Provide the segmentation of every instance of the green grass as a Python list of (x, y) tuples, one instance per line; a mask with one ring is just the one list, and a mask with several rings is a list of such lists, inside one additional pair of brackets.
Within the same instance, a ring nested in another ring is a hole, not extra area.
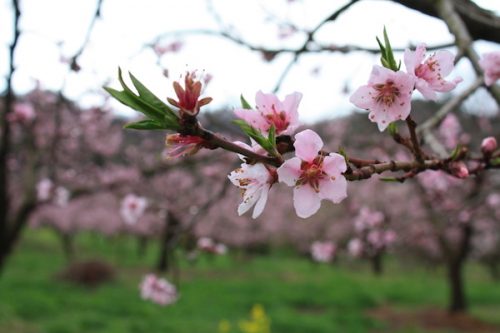
[[(247, 318), (253, 304), (261, 304), (270, 318), (273, 333), (356, 332), (387, 332), (387, 325), (367, 316), (367, 310), (384, 305), (400, 308), (445, 307), (447, 292), (443, 272), (439, 270), (429, 271), (417, 266), (401, 266), (394, 260), (388, 260), (385, 275), (375, 278), (364, 263), (353, 263), (342, 259), (338, 266), (315, 265), (304, 259), (281, 253), (248, 259), (241, 256), (218, 257), (213, 260), (202, 258), (194, 264), (181, 262), (181, 297), (178, 303), (169, 307), (162, 307), (140, 300), (137, 286), (156, 258), (156, 247), (151, 246), (145, 257), (139, 258), (135, 252), (135, 240), (123, 237), (109, 242), (96, 235), (83, 234), (77, 238), (78, 258), (101, 258), (118, 267), (118, 277), (114, 282), (95, 289), (89, 289), (58, 281), (55, 276), (66, 264), (56, 237), (49, 231), (28, 231), (15, 254), (10, 258), (8, 266), (0, 280), (0, 332), (17, 333), (128, 333), (150, 333), (163, 332), (186, 333), (216, 333), (219, 322), (225, 319), (232, 323)], [(481, 268), (471, 265), (467, 272), (467, 294), (472, 305), (471, 311), (478, 319), (500, 324), (500, 284), (493, 283)], [(399, 332), (426, 332), (418, 328), (409, 328)]]

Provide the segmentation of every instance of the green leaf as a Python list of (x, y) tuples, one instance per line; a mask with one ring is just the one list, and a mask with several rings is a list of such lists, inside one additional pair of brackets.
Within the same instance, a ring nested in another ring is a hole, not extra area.
[(130, 89), (123, 80), (121, 69), (119, 67), (118, 72), (118, 79), (124, 91), (119, 91), (109, 87), (103, 87), (107, 92), (121, 103), (143, 114), (148, 118), (154, 120), (165, 129), (169, 129), (176, 130), (180, 128), (178, 118), (176, 114), (155, 96), (141, 83), (137, 79), (131, 75), (131, 79), (134, 85), (139, 92), (139, 96)]
[(391, 136), (394, 136), (398, 134), (398, 127), (396, 123), (397, 122), (393, 122), (389, 124), (388, 129), (389, 132)]
[(268, 152), (272, 154), (275, 154), (275, 150), (273, 145), (268, 141), (268, 139), (263, 136), (262, 133), (244, 121), (242, 120), (234, 120), (233, 122), (241, 128), (243, 132), (253, 139), (263, 148)]
[(496, 157), (496, 158), (490, 160), (490, 164), (493, 166), (500, 166), (500, 157)]
[(171, 110), (169, 106), (162, 101), (157, 97), (138, 80), (133, 74), (129, 72), (129, 75), (134, 86), (138, 90), (139, 95), (142, 99), (144, 101), (150, 105), (155, 108), (163, 111), (171, 117), (177, 118), (177, 115)]
[(268, 137), (269, 144), (270, 143), (274, 148), (276, 145), (276, 132), (274, 124), (272, 125), (271, 126), (269, 130)]
[(383, 31), (385, 44), (386, 52), (386, 58), (390, 65), (391, 66), (390, 69), (397, 71), (398, 68), (397, 67), (393, 52), (389, 39), (386, 28), (384, 25), (384, 29)]
[(462, 146), (460, 144), (456, 146), (452, 152), (450, 157), (452, 161), (454, 161), (459, 157), (462, 150)]
[(251, 105), (247, 102), (243, 95), (241, 93), (240, 98), (241, 104), (243, 109), (252, 109)]
[(130, 129), (143, 130), (161, 130), (166, 128), (161, 124), (153, 120), (149, 119), (145, 119), (137, 122), (129, 123), (124, 126), (124, 128)]

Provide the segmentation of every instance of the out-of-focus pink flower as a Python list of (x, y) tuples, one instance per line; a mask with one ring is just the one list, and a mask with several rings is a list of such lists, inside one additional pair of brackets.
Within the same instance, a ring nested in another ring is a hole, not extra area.
[(500, 194), (496, 193), (493, 193), (489, 194), (486, 200), (487, 204), (492, 208), (500, 209)]
[(39, 201), (46, 201), (50, 199), (52, 194), (53, 187), (53, 183), (50, 179), (46, 178), (40, 181), (37, 185), (37, 197)]
[(183, 135), (177, 133), (167, 135), (165, 141), (166, 147), (164, 155), (167, 159), (172, 159), (180, 157), (189, 156), (196, 154), (203, 146), (205, 140), (197, 136)]
[(458, 119), (455, 115), (450, 113), (444, 118), (439, 127), (439, 134), (442, 139), (444, 144), (447, 149), (452, 149), (458, 145), (459, 139), (460, 134), (462, 130), (460, 123)]
[(143, 197), (139, 197), (133, 194), (128, 194), (122, 201), (121, 206), (120, 213), (125, 222), (129, 224), (135, 224), (144, 213), (147, 206), (147, 199)]
[(225, 255), (227, 252), (227, 247), (225, 244), (221, 243), (217, 243), (212, 239), (208, 237), (203, 237), (198, 239), (197, 244), (197, 248), (202, 251), (205, 252), (218, 255)]
[(350, 255), (354, 257), (361, 257), (363, 253), (363, 244), (361, 240), (357, 238), (354, 238), (349, 241), (347, 248)]
[(489, 86), (493, 85), (500, 77), (500, 50), (495, 52), (485, 53), (479, 61), (479, 63), (484, 72), (485, 76), (484, 80), (486, 85)]
[(182, 116), (182, 113), (192, 116), (196, 116), (199, 112), (201, 107), (208, 104), (212, 101), (212, 97), (207, 97), (200, 99), (202, 84), (199, 80), (197, 80), (195, 72), (187, 72), (185, 76), (184, 89), (179, 82), (175, 81), (173, 85), (175, 92), (179, 100), (177, 101), (171, 98), (167, 98), (168, 102), (172, 105), (179, 108)]
[(462, 78), (457, 78), (450, 82), (443, 79), (450, 74), (454, 67), (454, 60), (455, 56), (450, 52), (446, 50), (440, 50), (430, 56), (424, 61), (426, 49), (425, 44), (421, 44), (417, 46), (416, 51), (412, 51), (406, 48), (404, 55), (404, 61), (408, 73), (416, 77), (416, 83), (415, 88), (420, 91), (425, 98), (433, 100), (437, 98), (436, 92), (448, 92), (455, 88), (458, 83), (462, 81)]
[(481, 149), (483, 153), (483, 154), (488, 155), (492, 154), (497, 148), (497, 142), (495, 138), (493, 137), (488, 137), (482, 140)]
[(57, 187), (55, 191), (54, 202), (57, 205), (61, 207), (67, 206), (68, 203), (70, 198), (70, 192), (65, 188), (60, 186), (58, 187)]
[(242, 190), (243, 200), (238, 209), (238, 213), (240, 216), (249, 210), (253, 206), (255, 205), (252, 216), (254, 219), (261, 215), (265, 207), (270, 189), (276, 178), (275, 170), (267, 167), (263, 163), (258, 163), (253, 165), (242, 163), (241, 167), (231, 172), (228, 177), (233, 184)]
[(156, 54), (156, 55), (160, 57), (167, 53), (175, 53), (179, 51), (180, 51), (184, 44), (180, 41), (176, 41), (166, 44), (157, 44), (153, 45), (153, 50)]
[(361, 232), (365, 230), (373, 228), (377, 228), (381, 226), (385, 218), (384, 214), (381, 212), (372, 210), (368, 207), (362, 207), (359, 214), (357, 216), (354, 221), (354, 225), (357, 232)]
[(415, 78), (408, 74), (400, 71), (396, 72), (386, 68), (378, 66), (374, 66), (372, 70), (368, 84), (358, 88), (350, 98), (350, 102), (360, 108), (370, 111), (369, 118), (372, 122), (376, 122), (380, 131), (384, 131), (390, 123), (399, 120), (403, 120), (407, 118), (410, 113), (411, 107), (411, 95), (413, 91), (415, 83)]
[(178, 297), (178, 292), (174, 285), (173, 285), (163, 278), (159, 278), (153, 274), (147, 274), (140, 285), (140, 290), (142, 299), (151, 301), (157, 304), (164, 306), (172, 304), (177, 301)]
[(390, 230), (386, 230), (384, 234), (384, 241), (386, 246), (388, 246), (392, 244), (396, 241), (397, 237), (397, 235), (395, 231), (388, 229)]
[(23, 124), (28, 124), (33, 121), (33, 120), (36, 116), (35, 110), (34, 109), (32, 105), (28, 103), (16, 103), (13, 108), (13, 112), (9, 114), (8, 120), (12, 122), (15, 122)]
[(347, 167), (344, 157), (340, 154), (332, 153), (326, 156), (318, 154), (323, 146), (323, 142), (317, 133), (311, 130), (305, 130), (295, 135), (294, 145), (296, 157), (290, 159), (284, 162), (282, 166), (277, 170), (279, 181), (294, 187), (294, 205), (297, 215), (302, 218), (308, 218), (319, 210), (322, 200), (326, 199), (336, 203), (341, 202), (347, 195), (347, 182), (342, 173), (346, 171)]
[(236, 116), (247, 122), (250, 125), (266, 135), (273, 124), (277, 135), (291, 135), (299, 125), (298, 114), (298, 106), (302, 97), (301, 93), (295, 92), (286, 96), (283, 102), (278, 99), (274, 94), (265, 94), (260, 90), (256, 95), (256, 110), (252, 110), (239, 108), (234, 111)]
[(336, 249), (336, 247), (334, 243), (330, 241), (320, 242), (322, 241), (316, 241), (312, 243), (310, 251), (311, 251), (311, 255), (313, 260), (319, 262), (331, 262), (333, 259), (335, 255)]

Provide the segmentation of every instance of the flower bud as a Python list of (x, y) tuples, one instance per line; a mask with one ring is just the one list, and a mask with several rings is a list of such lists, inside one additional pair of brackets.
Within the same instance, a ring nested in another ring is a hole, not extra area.
[(488, 137), (484, 139), (483, 140), (481, 146), (481, 150), (484, 155), (491, 155), (497, 148), (497, 142), (495, 138), (493, 137)]
[(453, 163), (450, 167), (450, 171), (452, 175), (458, 178), (463, 179), (467, 178), (469, 176), (469, 172), (467, 167), (464, 162), (458, 161), (460, 162)]

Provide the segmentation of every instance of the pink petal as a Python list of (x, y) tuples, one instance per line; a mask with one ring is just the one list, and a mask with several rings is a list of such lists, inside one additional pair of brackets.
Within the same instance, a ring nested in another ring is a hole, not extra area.
[(367, 85), (366, 85), (359, 87), (351, 96), (349, 100), (351, 103), (360, 108), (365, 109), (369, 109), (373, 103), (373, 97), (371, 97), (375, 94), (374, 89)]
[(416, 89), (426, 98), (430, 100), (435, 100), (437, 99), (437, 95), (433, 89), (430, 86), (428, 82), (422, 79), (418, 79), (416, 85)]
[(256, 100), (257, 110), (261, 112), (263, 112), (266, 110), (271, 110), (273, 104), (274, 105), (275, 105), (277, 109), (281, 109), (282, 104), (277, 97), (273, 94), (266, 94), (259, 90), (256, 94)]
[(262, 187), (260, 197), (255, 206), (252, 216), (253, 219), (255, 219), (261, 215), (265, 207), (268, 198), (268, 194), (270, 189), (269, 185)]
[(235, 115), (239, 118), (243, 120), (253, 127), (261, 131), (267, 131), (269, 128), (269, 126), (265, 120), (260, 113), (254, 110), (248, 109), (243, 109), (239, 108), (234, 110)]
[(454, 62), (455, 56), (450, 51), (444, 50), (439, 50), (441, 51), (437, 51), (433, 58), (438, 62), (440, 70), (440, 73), (443, 78), (450, 74), (454, 67)]
[(305, 161), (310, 162), (314, 160), (323, 146), (323, 142), (317, 133), (309, 129), (307, 129), (295, 135), (295, 144), (294, 142), (295, 152), (296, 156)]
[(329, 156), (325, 157), (324, 161), (323, 162), (323, 171), (329, 175), (330, 176), (335, 176), (335, 177), (339, 176), (348, 169), (345, 160), (345, 159), (342, 155), (335, 153), (330, 153)]
[(314, 190), (313, 188), (307, 185), (295, 187), (294, 192), (293, 198), (295, 210), (297, 215), (302, 218), (307, 218), (311, 216), (316, 213), (319, 209), (321, 205), (321, 200), (318, 194)]
[(404, 53), (404, 62), (408, 73), (414, 75), (416, 67), (422, 63), (424, 59), (426, 50), (425, 44), (419, 44), (414, 52), (409, 49), (406, 49)]
[(301, 161), (298, 157), (294, 157), (284, 162), (277, 170), (278, 178), (280, 182), (283, 182), (289, 186), (295, 186), (296, 183), (301, 174)]
[(338, 203), (347, 197), (347, 181), (344, 176), (340, 176), (335, 178), (335, 180), (330, 179), (325, 179), (320, 182), (320, 188), (319, 197), (322, 199), (326, 199), (330, 200), (334, 203)]

